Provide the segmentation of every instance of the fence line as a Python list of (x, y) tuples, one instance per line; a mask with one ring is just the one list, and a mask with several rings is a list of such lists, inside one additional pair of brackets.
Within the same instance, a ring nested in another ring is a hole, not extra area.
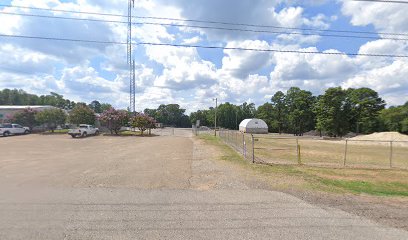
[[(236, 131), (221, 129), (218, 132), (218, 137), (225, 143), (233, 148), (238, 152), (243, 155), (245, 159), (254, 163), (302, 165), (328, 167), (370, 168), (379, 169), (388, 169), (393, 168), (404, 169), (408, 169), (408, 141), (392, 141), (382, 140), (378, 141), (372, 140), (359, 140), (347, 139), (338, 141), (304, 137), (290, 137), (274, 136), (270, 137), (266, 135), (246, 134)], [(213, 133), (213, 129), (205, 131), (197, 130), (196, 134), (203, 132)]]

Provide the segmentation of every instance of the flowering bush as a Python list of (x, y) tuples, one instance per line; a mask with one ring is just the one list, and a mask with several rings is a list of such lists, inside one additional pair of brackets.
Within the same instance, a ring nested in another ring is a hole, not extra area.
[(106, 127), (110, 130), (111, 134), (113, 134), (113, 131), (116, 135), (118, 134), (121, 127), (127, 125), (129, 121), (129, 116), (127, 112), (122, 110), (117, 110), (113, 108), (109, 108), (111, 109), (106, 110), (101, 114), (99, 119), (100, 119), (102, 125)]
[(142, 113), (139, 113), (130, 119), (130, 123), (132, 127), (137, 128), (141, 131), (142, 137), (144, 133), (144, 132), (149, 129), (149, 130), (152, 129), (156, 128), (156, 120), (153, 118), (147, 115)]
[(12, 120), (14, 122), (30, 128), (31, 131), (38, 122), (36, 120), (35, 116), (37, 113), (37, 111), (33, 109), (29, 108), (25, 108), (23, 111), (16, 114), (14, 116)]

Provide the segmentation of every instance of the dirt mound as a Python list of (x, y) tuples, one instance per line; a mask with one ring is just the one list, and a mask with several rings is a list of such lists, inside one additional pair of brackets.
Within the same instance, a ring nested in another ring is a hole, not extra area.
[(408, 141), (408, 135), (406, 135), (396, 132), (378, 132), (380, 133), (375, 133), (367, 135), (362, 135), (351, 138), (350, 140), (367, 140), (386, 141)]

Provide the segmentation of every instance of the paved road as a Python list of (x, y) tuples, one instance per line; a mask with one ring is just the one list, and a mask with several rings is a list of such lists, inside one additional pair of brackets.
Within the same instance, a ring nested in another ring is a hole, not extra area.
[[(0, 147), (2, 154), (0, 158), (0, 239), (408, 239), (408, 233), (404, 231), (382, 226), (339, 210), (321, 208), (307, 203), (287, 194), (259, 189), (252, 189), (229, 168), (211, 159), (211, 152), (203, 145), (189, 137), (169, 136), (150, 138), (111, 138), (101, 137), (84, 139), (78, 141), (60, 136), (34, 136), (0, 139)], [(78, 154), (66, 153), (67, 149), (76, 150)]]

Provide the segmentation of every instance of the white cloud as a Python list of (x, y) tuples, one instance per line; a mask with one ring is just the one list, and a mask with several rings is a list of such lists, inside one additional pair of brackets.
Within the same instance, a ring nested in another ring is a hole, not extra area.
[[(405, 60), (387, 58), (334, 56), (307, 54), (273, 53), (230, 50), (212, 50), (158, 46), (133, 46), (136, 61), (137, 106), (139, 110), (167, 103), (181, 103), (185, 107), (193, 110), (213, 105), (212, 98), (216, 97), (223, 101), (240, 103), (249, 99), (261, 104), (275, 92), (297, 86), (320, 94), (324, 88), (341, 85), (347, 87), (371, 87), (379, 91), (389, 101), (394, 104), (407, 100), (407, 90)], [(0, 88), (20, 88), (40, 94), (55, 91), (77, 101), (91, 101), (95, 99), (112, 102), (116, 106), (125, 108), (128, 104), (129, 77), (126, 56), (126, 45), (113, 45), (0, 38), (0, 54), (7, 57), (0, 58)], [(160, 0), (136, 0), (134, 14), (138, 16), (152, 16), (269, 25), (280, 27), (311, 28), (328, 29), (330, 23), (341, 18), (341, 14), (350, 17), (352, 26), (372, 26), (378, 31), (408, 32), (408, 20), (403, 7), (397, 8), (391, 4), (374, 4), (343, 1), (341, 10), (335, 13), (308, 11), (307, 7), (320, 7), (324, 4), (334, 4), (327, 0), (298, 2), (279, 0), (275, 1), (265, 0), (222, 0), (193, 1), (181, 0), (168, 1)], [(321, 48), (322, 37), (291, 34), (271, 34), (170, 27), (154, 25), (136, 25), (133, 30), (134, 42), (177, 43), (249, 48), (315, 51), (322, 49), (332, 49), (326, 51), (339, 52), (336, 48), (347, 48), (346, 44), (328, 47), (326, 40)], [(127, 35), (127, 24), (40, 19), (36, 18), (0, 15), (0, 33), (18, 34), (125, 42)], [(11, 4), (28, 6), (121, 14), (127, 14), (127, 4), (122, 0), (78, 0), (74, 1), (50, 0), (37, 1), (15, 0)], [(376, 40), (350, 46), (360, 53), (371, 53), (407, 55), (408, 49), (406, 41)], [(122, 20), (126, 19), (106, 16), (90, 16), (82, 14), (55, 13), (59, 16)], [(34, 11), (9, 8), (5, 11), (30, 13)], [(176, 21), (155, 20), (154, 22), (181, 23)], [(278, 28), (270, 28), (271, 31), (282, 31)], [(215, 26), (230, 27), (226, 25), (213, 24)], [(154, 21), (150, 18), (142, 21)], [(187, 21), (182, 24), (193, 24)], [(239, 28), (246, 28), (242, 26), (233, 26)]]
[(351, 24), (358, 26), (366, 26), (372, 24), (378, 31), (395, 32), (399, 33), (408, 32), (408, 25), (406, 24), (408, 21), (408, 16), (406, 13), (408, 9), (408, 5), (402, 4), (373, 3), (367, 2), (357, 2), (353, 1), (343, 0), (342, 11), (343, 14), (351, 17)]

